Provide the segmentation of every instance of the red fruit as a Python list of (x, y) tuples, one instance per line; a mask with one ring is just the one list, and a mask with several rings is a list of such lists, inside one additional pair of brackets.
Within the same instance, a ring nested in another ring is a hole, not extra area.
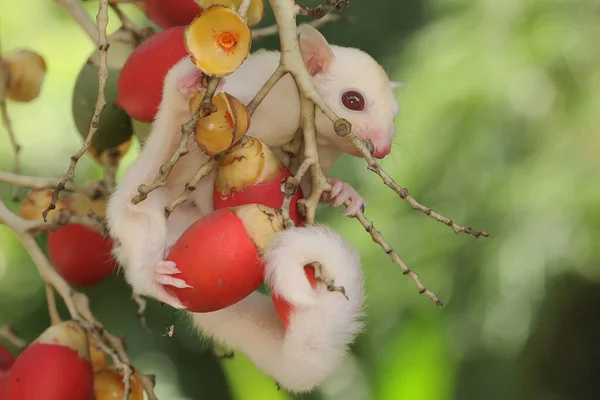
[(228, 209), (224, 207), (198, 220), (185, 231), (171, 249), (167, 260), (175, 262), (181, 273), (172, 276), (182, 279), (193, 288), (180, 289), (165, 285), (167, 291), (178, 298), (190, 312), (211, 312), (227, 307), (241, 300), (257, 289), (263, 281), (263, 266), (256, 246), (248, 234), (241, 219)]
[[(289, 326), (289, 320), (290, 314), (293, 310), (293, 306), (282, 297), (279, 296), (275, 291), (271, 290), (271, 295), (273, 304), (276, 312), (279, 318), (286, 328)], [(315, 272), (314, 267), (310, 266), (305, 266), (304, 268), (306, 277), (313, 288), (315, 288), (317, 284), (315, 276)]]
[(0, 373), (0, 400), (5, 400), (6, 398), (6, 389), (8, 380), (8, 376), (7, 375), (5, 376)]
[[(253, 203), (261, 204), (273, 208), (280, 208), (284, 199), (284, 195), (280, 188), (282, 180), (295, 175), (288, 169), (286, 168), (274, 178), (266, 182), (253, 185), (240, 192), (233, 191), (223, 196), (216, 189), (213, 194), (213, 201), (215, 209), (238, 206)], [(298, 210), (297, 201), (303, 198), (302, 190), (299, 188), (291, 199), (290, 214), (290, 218), (299, 226), (304, 225), (304, 218), (301, 217)]]
[(52, 400), (93, 400), (93, 373), (91, 364), (79, 355), (75, 350), (61, 345), (41, 343), (33, 343), (19, 355), (6, 380), (3, 400), (31, 400), (35, 399)]
[[(225, 154), (219, 159), (213, 193), (213, 204), (215, 209), (226, 207), (231, 207), (255, 203), (274, 208), (281, 208), (284, 198), (284, 194), (281, 190), (281, 181), (294, 175), (271, 150), (268, 146), (257, 139), (246, 136), (229, 148)], [(299, 215), (297, 201), (303, 198), (302, 190), (299, 186), (290, 203), (290, 218), (300, 226), (304, 224), (305, 219)]]
[(93, 285), (112, 274), (118, 263), (111, 255), (112, 245), (112, 240), (81, 224), (69, 224), (48, 234), (48, 243), (49, 259), (58, 273), (70, 284), (81, 286)]
[(161, 28), (167, 28), (175, 26), (188, 25), (196, 16), (202, 12), (202, 10), (195, 0), (145, 0), (145, 12), (149, 19)]
[(128, 58), (121, 71), (118, 84), (118, 93), (116, 101), (117, 106), (125, 110), (130, 117), (139, 121), (147, 123), (152, 123), (162, 98), (162, 92), (164, 79), (168, 72), (175, 64), (188, 55), (184, 42), (184, 32), (185, 26), (175, 26), (154, 34), (139, 45)]
[(13, 353), (5, 347), (1, 345), (0, 346), (0, 376), (5, 372), (9, 371), (16, 359)]

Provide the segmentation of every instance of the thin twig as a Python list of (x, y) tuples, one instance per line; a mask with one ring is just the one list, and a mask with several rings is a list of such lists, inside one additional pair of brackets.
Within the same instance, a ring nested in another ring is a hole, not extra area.
[[(56, 178), (39, 177), (19, 175), (4, 171), (0, 171), (0, 182), (2, 182), (32, 189), (55, 189), (58, 184)], [(83, 187), (78, 186), (71, 182), (67, 182), (64, 190), (85, 194), (92, 198), (94, 198), (100, 195), (97, 188)]]
[(201, 179), (210, 174), (214, 170), (217, 165), (217, 161), (211, 157), (208, 161), (201, 166), (197, 172), (190, 181), (186, 183), (183, 191), (169, 206), (165, 208), (165, 216), (168, 218), (175, 208), (188, 200), (191, 194), (196, 188)]
[(181, 157), (185, 156), (189, 153), (188, 142), (201, 118), (204, 118), (216, 111), (216, 106), (211, 102), (219, 84), (221, 78), (209, 78), (206, 91), (204, 95), (203, 99), (198, 108), (192, 117), (188, 122), (181, 126), (181, 137), (180, 142), (176, 151), (168, 162), (160, 167), (158, 176), (149, 184), (143, 184), (138, 187), (138, 194), (132, 199), (132, 203), (136, 204), (146, 199), (149, 193), (158, 188), (163, 187), (167, 184), (168, 178), (172, 170)]
[(490, 233), (486, 231), (475, 231), (471, 228), (458, 225), (452, 220), (436, 212), (430, 208), (422, 205), (411, 196), (406, 188), (401, 187), (384, 171), (371, 154), (366, 144), (351, 131), (347, 136), (359, 151), (368, 164), (368, 169), (378, 175), (386, 185), (399, 195), (399, 197), (409, 203), (413, 210), (417, 210), (450, 227), (457, 233), (464, 233), (472, 235), (477, 238), (481, 236), (486, 237), (491, 237)]
[[(404, 275), (409, 275), (415, 283), (418, 289), (418, 294), (426, 294), (430, 299), (434, 301), (437, 306), (443, 306), (442, 302), (435, 293), (429, 290), (420, 282), (419, 275), (408, 268), (405, 263), (401, 260), (396, 252), (385, 240), (383, 236), (375, 227), (372, 221), (371, 221), (365, 217), (363, 212), (359, 210), (355, 215), (348, 217), (352, 218), (356, 218), (364, 228), (366, 232), (370, 234), (374, 242), (381, 246), (385, 253), (389, 255), (393, 262), (400, 266)], [(347, 200), (343, 203), (348, 208), (351, 204), (351, 200)]]
[[(296, 13), (309, 10), (280, 0), (270, 0), (279, 29), (281, 46), (281, 56), (280, 63), (282, 68), (293, 76), (299, 91), (301, 103), (301, 125), (303, 132), (304, 160), (298, 169), (299, 174), (292, 179), (288, 178), (282, 186), (285, 195), (282, 214), (289, 212), (289, 199), (293, 194), (292, 188), (299, 186), (298, 176), (304, 175), (306, 169), (310, 167), (312, 178), (312, 189), (310, 197), (303, 201), (306, 209), (306, 217), (308, 225), (314, 223), (314, 215), (319, 201), (323, 192), (330, 192), (332, 187), (327, 181), (320, 167), (317, 150), (315, 126), (315, 107), (319, 108), (334, 124), (335, 131), (341, 136), (350, 135), (352, 140), (351, 125), (345, 120), (340, 120), (319, 95), (309, 74), (305, 67), (299, 46), (295, 21)], [(380, 232), (376, 230), (372, 222), (365, 217), (361, 210), (352, 217), (357, 219), (371, 236), (403, 271), (413, 279), (420, 293), (424, 293), (438, 305), (443, 305), (437, 296), (422, 285), (417, 274), (411, 271), (387, 243)], [(361, 154), (370, 162), (376, 163), (363, 142)], [(303, 144), (297, 143), (292, 147), (285, 150), (292, 154)], [(339, 7), (343, 2), (328, 0), (328, 6)], [(352, 201), (348, 200), (343, 204), (347, 207), (351, 205)], [(326, 10), (322, 6), (316, 13)], [(389, 183), (393, 181), (388, 177)]]
[(79, 160), (86, 152), (89, 148), (98, 128), (100, 116), (106, 104), (105, 91), (106, 82), (108, 77), (107, 54), (109, 46), (107, 39), (106, 29), (108, 22), (108, 0), (99, 0), (99, 7), (96, 19), (97, 21), (97, 32), (99, 56), (100, 61), (98, 73), (99, 89), (94, 114), (90, 124), (90, 129), (85, 141), (79, 151), (71, 157), (71, 161), (66, 174), (59, 182), (54, 192), (52, 201), (46, 210), (42, 214), (45, 220), (49, 211), (53, 210), (59, 194), (64, 188), (67, 182), (73, 182), (75, 175), (75, 169)]
[(7, 325), (7, 326), (0, 327), (0, 338), (6, 340), (18, 349), (22, 350), (27, 347), (27, 342), (18, 336), (14, 330), (11, 326)]
[(64, 300), (69, 312), (75, 319), (79, 314), (72, 298), (73, 290), (51, 265), (43, 252), (31, 234), (29, 233), (30, 221), (25, 220), (14, 214), (7, 208), (3, 201), (0, 201), (0, 223), (6, 224), (9, 228), (13, 230), (23, 243), (44, 281), (51, 283)]
[(138, 317), (139, 318), (142, 325), (145, 329), (149, 329), (148, 328), (145, 317), (145, 312), (147, 304), (146, 300), (139, 295), (135, 293), (132, 292), (131, 298), (132, 300), (137, 306), (138, 307), (136, 312)]
[(87, 215), (76, 215), (71, 211), (67, 209), (63, 209), (56, 213), (46, 220), (42, 219), (29, 220), (23, 224), (23, 228), (28, 232), (32, 234), (36, 234), (40, 232), (53, 230), (69, 224), (79, 224), (88, 227), (102, 235), (106, 235), (106, 227), (99, 217), (91, 213)]
[[(486, 231), (480, 232), (472, 230), (472, 228), (458, 225), (448, 218), (441, 215), (429, 208), (422, 205), (409, 195), (407, 190), (399, 186), (381, 167), (372, 156), (368, 146), (352, 132), (351, 125), (347, 120), (338, 117), (335, 113), (325, 102), (318, 93), (302, 61), (297, 38), (295, 34), (295, 13), (293, 7), (278, 0), (270, 0), (273, 8), (276, 19), (279, 25), (282, 50), (281, 61), (286, 69), (293, 75), (301, 95), (309, 99), (331, 120), (338, 135), (348, 137), (368, 163), (368, 169), (380, 176), (384, 183), (398, 194), (401, 198), (409, 203), (413, 209), (421, 212), (450, 227), (457, 233), (463, 232), (477, 237), (481, 236), (488, 237), (491, 235)], [(326, 6), (320, 8), (324, 10), (328, 7), (346, 7), (342, 4), (347, 2), (335, 0), (328, 0)], [(305, 14), (306, 7), (296, 6), (295, 12), (306, 15), (312, 15), (311, 13)], [(311, 210), (306, 210), (310, 214)]]
[(270, 91), (277, 83), (287, 73), (284, 67), (280, 64), (270, 77), (264, 84), (249, 103), (248, 102), (247, 108), (251, 116), (255, 112), (257, 108), (267, 95)]
[(60, 317), (57, 307), (54, 289), (51, 284), (47, 283), (45, 285), (45, 291), (47, 300), (50, 319), (51, 324), (54, 325), (59, 323), (63, 320)]

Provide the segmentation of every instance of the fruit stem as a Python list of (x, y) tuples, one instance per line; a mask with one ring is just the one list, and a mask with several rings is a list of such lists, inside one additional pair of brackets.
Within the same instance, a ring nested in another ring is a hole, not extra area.
[(23, 339), (19, 337), (13, 328), (9, 324), (4, 326), (0, 327), (0, 338), (1, 338), (7, 341), (17, 348), (18, 350), (22, 350), (27, 347), (28, 343)]
[(45, 285), (45, 291), (48, 305), (47, 303), (50, 319), (51, 325), (59, 324), (62, 320), (60, 317), (57, 307), (56, 302), (54, 289), (51, 284), (47, 283)]

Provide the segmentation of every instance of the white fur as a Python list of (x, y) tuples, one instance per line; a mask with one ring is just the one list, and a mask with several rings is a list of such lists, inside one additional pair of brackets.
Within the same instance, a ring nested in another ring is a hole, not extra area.
[[(212, 313), (192, 315), (194, 322), (206, 334), (243, 351), (265, 372), (292, 391), (307, 391), (320, 383), (340, 365), (347, 347), (361, 328), (359, 318), (364, 300), (359, 256), (330, 229), (322, 227), (304, 227), (279, 233), (276, 244), (265, 255), (267, 275), (275, 287), (295, 308), (287, 333), (276, 315), (270, 298), (256, 293), (228, 308)], [(179, 143), (181, 128), (192, 116), (188, 104), (191, 94), (178, 86), (183, 78), (198, 71), (187, 56), (171, 69), (165, 79), (162, 100), (149, 137), (139, 156), (126, 173), (108, 202), (107, 219), (110, 234), (117, 244), (113, 252), (124, 270), (126, 280), (136, 292), (181, 308), (181, 304), (169, 297), (157, 281), (164, 282), (175, 265), (164, 265), (169, 246), (197, 219), (213, 211), (212, 196), (214, 173), (202, 179), (189, 200), (177, 208), (167, 221), (163, 209), (182, 192), (185, 184), (208, 158), (191, 139), (188, 144), (189, 153), (176, 164), (165, 186), (150, 193), (147, 199), (135, 205), (131, 203), (139, 185), (150, 183), (157, 175), (160, 166), (170, 159)], [(360, 50), (333, 46), (327, 51), (328, 43), (315, 29), (305, 28), (300, 39), (305, 61), (318, 56), (326, 68), (313, 76), (318, 92), (338, 115), (349, 120), (358, 136), (371, 139), (376, 146), (389, 144), (394, 133), (394, 119), (399, 108), (392, 94), (392, 86), (382, 68), (369, 56)], [(299, 98), (293, 79), (288, 74), (278, 82), (254, 113), (248, 135), (260, 139), (281, 157), (280, 147), (292, 139), (299, 125)], [(226, 78), (222, 89), (247, 104), (277, 67), (280, 53), (262, 50), (250, 55), (237, 71)], [(357, 155), (348, 140), (337, 136), (330, 121), (318, 110), (316, 118), (320, 160), (325, 174), (343, 152)], [(330, 292), (321, 284), (314, 291), (303, 275), (303, 266), (308, 260), (321, 262), (326, 277), (335, 279), (335, 284), (344, 286), (350, 299), (337, 292)], [(359, 90), (368, 104), (364, 112), (349, 111), (343, 107), (339, 98), (346, 90)], [(306, 196), (311, 188), (302, 182)], [(339, 193), (352, 193), (349, 189)]]
[[(351, 344), (364, 325), (360, 319), (364, 300), (363, 279), (359, 254), (353, 249), (332, 229), (322, 226), (307, 226), (294, 228), (278, 233), (275, 243), (264, 255), (266, 275), (275, 291), (294, 306), (287, 331), (276, 315), (270, 296), (255, 292), (243, 300), (225, 309), (209, 313), (193, 313), (192, 318), (195, 325), (206, 335), (232, 348), (242, 351), (262, 370), (290, 391), (299, 392), (310, 391), (337, 370)], [(321, 283), (314, 290), (304, 275), (304, 265), (316, 261), (322, 264), (324, 276), (335, 280), (335, 285), (344, 286), (348, 299), (338, 292), (331, 292)]]
[[(159, 167), (169, 159), (178, 145), (182, 125), (192, 117), (188, 104), (191, 97), (180, 92), (178, 84), (182, 77), (199, 71), (186, 56), (168, 72), (164, 82), (163, 97), (149, 137), (139, 156), (128, 170), (108, 203), (107, 220), (110, 234), (120, 245), (114, 249), (114, 254), (124, 270), (126, 279), (135, 292), (155, 298), (175, 306), (156, 283), (156, 267), (165, 257), (168, 244), (174, 242), (184, 230), (200, 217), (213, 211), (212, 196), (214, 173), (202, 179), (188, 202), (179, 206), (167, 221), (164, 216), (164, 207), (171, 203), (184, 189), (185, 184), (208, 158), (191, 139), (188, 146), (191, 152), (177, 163), (169, 178), (167, 186), (151, 192), (147, 199), (136, 205), (131, 203), (139, 185), (150, 183), (158, 173)], [(349, 120), (358, 135), (365, 138), (371, 137), (375, 143), (390, 142), (394, 131), (392, 122), (399, 108), (392, 94), (392, 85), (384, 71), (369, 55), (357, 49), (330, 46), (332, 51), (322, 51), (329, 45), (319, 32), (312, 28), (304, 28), (300, 37), (305, 60), (315, 55), (333, 57), (326, 62), (327, 70), (317, 74), (313, 78), (319, 92), (338, 115)], [(299, 125), (299, 98), (292, 76), (286, 75), (274, 87), (254, 113), (248, 135), (260, 139), (281, 156), (280, 147), (292, 139)], [(237, 71), (226, 77), (223, 89), (247, 104), (279, 65), (279, 52), (260, 50), (249, 56)], [(336, 135), (330, 122), (318, 111), (317, 122), (320, 161), (325, 174), (343, 152), (357, 154), (349, 141)], [(347, 110), (341, 104), (340, 95), (348, 89), (359, 89), (365, 96), (368, 106), (364, 113)], [(303, 180), (302, 187), (307, 197), (310, 193), (310, 180)]]

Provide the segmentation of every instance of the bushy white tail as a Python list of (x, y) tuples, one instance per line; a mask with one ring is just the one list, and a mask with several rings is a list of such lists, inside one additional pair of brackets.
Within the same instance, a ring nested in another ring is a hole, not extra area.
[[(302, 392), (311, 390), (322, 382), (335, 371), (343, 360), (349, 346), (362, 328), (363, 284), (360, 256), (332, 229), (322, 226), (307, 226), (294, 228), (278, 233), (276, 241), (264, 256), (266, 277), (276, 292), (293, 306), (294, 310), (290, 316), (288, 329), (279, 320), (270, 297), (255, 292), (243, 300), (225, 309), (209, 313), (191, 313), (194, 324), (207, 336), (234, 349), (242, 351), (262, 370), (289, 391)], [(340, 292), (331, 292), (321, 283), (314, 290), (304, 274), (304, 265), (318, 261), (323, 267), (322, 272), (325, 277), (335, 280), (335, 285), (345, 287), (348, 300)]]

